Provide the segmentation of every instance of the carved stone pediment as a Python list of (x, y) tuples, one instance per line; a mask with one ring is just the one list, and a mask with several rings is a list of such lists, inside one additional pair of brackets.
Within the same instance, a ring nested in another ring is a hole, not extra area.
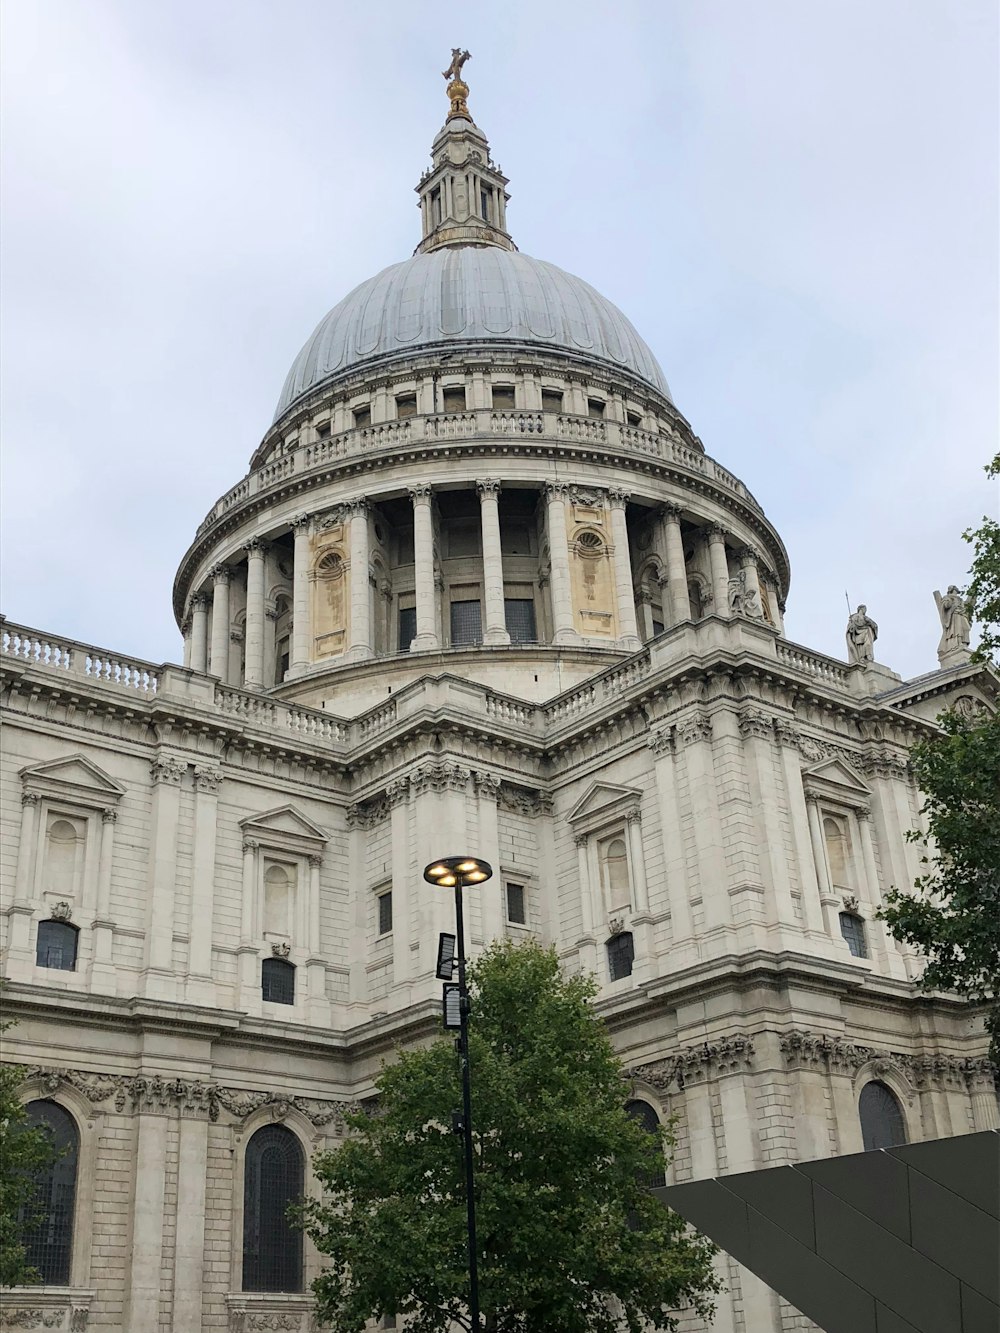
[(23, 768), (20, 775), (24, 792), (75, 801), (88, 807), (116, 805), (125, 793), (126, 788), (113, 779), (96, 764), (82, 754), (75, 754)]
[(328, 840), (328, 834), (289, 804), (258, 815), (248, 816), (239, 822), (245, 839), (255, 840), (265, 845), (285, 847), (295, 850), (305, 847), (319, 851)]
[(813, 765), (803, 770), (802, 779), (806, 794), (821, 799), (827, 799), (854, 807), (868, 807), (871, 799), (871, 789), (857, 771), (843, 759), (834, 757)]
[(639, 789), (595, 781), (568, 814), (568, 822), (575, 827), (577, 833), (589, 831), (608, 823), (626, 818), (630, 812), (639, 811), (642, 794)]

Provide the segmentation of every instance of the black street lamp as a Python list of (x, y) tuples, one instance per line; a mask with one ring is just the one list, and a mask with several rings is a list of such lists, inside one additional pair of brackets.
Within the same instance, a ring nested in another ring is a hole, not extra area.
[(462, 1123), (464, 1146), (470, 1288), (469, 1308), (472, 1333), (480, 1333), (480, 1319), (473, 1168), (474, 1162), (471, 1111), (471, 1079), (468, 1040), (468, 1020), (470, 1004), (467, 984), (462, 891), (466, 886), (486, 882), (492, 875), (492, 868), (487, 862), (472, 856), (442, 858), (428, 865), (423, 872), (425, 880), (440, 887), (455, 888), (456, 940), (452, 946), (449, 936), (442, 935), (439, 943), (437, 973), (439, 978), (450, 981), (457, 962), (458, 984), (444, 986), (445, 1026), (453, 1026), (454, 1000), (458, 1000), (459, 1033), (458, 1044), (462, 1081), (463, 1106)]

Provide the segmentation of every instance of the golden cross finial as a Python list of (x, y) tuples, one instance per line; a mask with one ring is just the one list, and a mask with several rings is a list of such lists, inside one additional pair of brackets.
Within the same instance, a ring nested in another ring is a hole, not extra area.
[(467, 60), (471, 58), (471, 52), (453, 47), (451, 63), (442, 76), (448, 81), (447, 94), (451, 101), (450, 115), (470, 118), (467, 103), (469, 89), (462, 77), (462, 69)]

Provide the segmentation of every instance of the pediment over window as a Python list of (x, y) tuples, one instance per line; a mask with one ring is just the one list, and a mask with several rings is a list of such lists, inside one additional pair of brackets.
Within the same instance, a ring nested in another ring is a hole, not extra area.
[(871, 797), (871, 789), (860, 775), (844, 760), (838, 758), (825, 761), (803, 770), (802, 774), (803, 786), (807, 794), (839, 801), (852, 806), (867, 806)]
[(264, 813), (248, 816), (239, 822), (245, 838), (251, 838), (270, 845), (308, 847), (319, 851), (328, 840), (328, 834), (291, 805), (286, 805)]
[(72, 800), (89, 807), (116, 805), (127, 789), (112, 778), (93, 761), (79, 753), (20, 769), (20, 776), (24, 792), (50, 796), (64, 800)]
[(637, 789), (601, 782), (594, 782), (568, 815), (568, 820), (580, 833), (626, 817), (629, 813), (640, 809), (642, 793)]

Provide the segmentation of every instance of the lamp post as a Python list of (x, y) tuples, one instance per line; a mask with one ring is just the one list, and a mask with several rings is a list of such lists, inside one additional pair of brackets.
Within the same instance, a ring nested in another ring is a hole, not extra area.
[[(454, 963), (442, 938), (438, 958), (438, 977), (453, 976), (453, 965), (457, 961), (459, 1009), (460, 1020), (458, 1045), (462, 1080), (465, 1177), (470, 1288), (469, 1305), (472, 1333), (481, 1333), (479, 1301), (474, 1188), (474, 1159), (471, 1114), (471, 1078), (468, 1041), (469, 1000), (466, 976), (463, 905), (463, 889), (469, 885), (482, 883), (492, 877), (492, 868), (487, 862), (472, 856), (442, 858), (428, 865), (423, 872), (425, 881), (441, 887), (455, 889), (456, 945)], [(448, 1024), (448, 986), (445, 995), (445, 1020)]]

